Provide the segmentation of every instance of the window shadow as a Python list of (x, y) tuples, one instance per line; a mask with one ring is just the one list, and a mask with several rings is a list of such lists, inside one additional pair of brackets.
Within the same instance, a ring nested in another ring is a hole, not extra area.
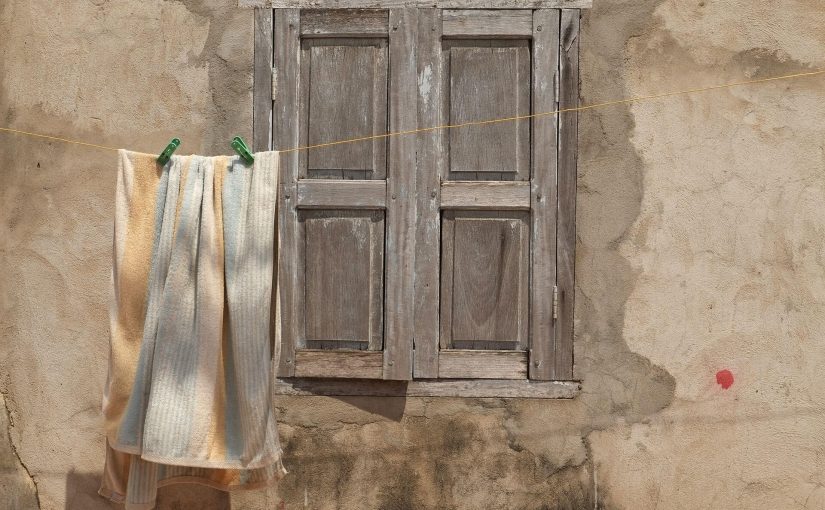
[(274, 395), (277, 408), (279, 398), (291, 396), (324, 396), (336, 399), (362, 410), (397, 422), (401, 420), (404, 414), (407, 400), (407, 381), (365, 379), (307, 378), (278, 378)]

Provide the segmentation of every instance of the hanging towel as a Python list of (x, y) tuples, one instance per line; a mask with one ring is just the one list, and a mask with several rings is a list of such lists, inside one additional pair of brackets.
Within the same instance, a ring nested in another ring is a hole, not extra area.
[(114, 250), (112, 273), (113, 297), (110, 313), (111, 349), (103, 403), (107, 448), (106, 463), (100, 494), (134, 509), (153, 509), (157, 487), (178, 481), (198, 482), (224, 490), (258, 487), (286, 476), (271, 401), (273, 370), (279, 361), (278, 342), (271, 342), (270, 332), (278, 331), (278, 310), (271, 322), (276, 202), (279, 161), (277, 152), (256, 153), (254, 166), (246, 166), (239, 157), (174, 156), (161, 168), (153, 155), (120, 150), (115, 211)]

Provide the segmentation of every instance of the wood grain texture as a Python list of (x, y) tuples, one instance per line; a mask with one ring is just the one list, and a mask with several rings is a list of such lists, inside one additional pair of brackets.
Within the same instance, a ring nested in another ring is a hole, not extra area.
[[(576, 228), (575, 230), (577, 178), (577, 121), (578, 115), (576, 111), (560, 113), (558, 168), (558, 193), (559, 199), (558, 214), (557, 278), (559, 290), (559, 314), (556, 333), (554, 369), (554, 379), (571, 379), (573, 374), (573, 358)], [(568, 9), (562, 11), (560, 27), (560, 66), (559, 109), (577, 108), (579, 89), (578, 83), (579, 35), (580, 11)]]
[[(416, 208), (417, 212), (415, 251), (415, 275), (414, 374), (416, 378), (434, 378), (438, 376), (439, 301), (440, 185), (439, 171), (444, 165), (444, 154), (441, 150), (443, 133), (439, 130), (417, 134)], [(441, 43), (441, 9), (418, 9), (418, 16), (417, 80), (418, 88), (418, 126), (432, 126), (440, 124), (441, 98), (440, 73)]]
[[(555, 324), (553, 316), (553, 292), (556, 280), (557, 156), (558, 118), (554, 115), (534, 118), (532, 122), (533, 138), (533, 158), (531, 186), (531, 304), (530, 351), (529, 377), (535, 380), (548, 380), (554, 377), (554, 361)], [(533, 52), (538, 57), (533, 59), (533, 112), (555, 111), (558, 106), (556, 83), (559, 61), (559, 10), (549, 9), (534, 11), (534, 25)]]
[(482, 210), (486, 209), (499, 210), (530, 210), (530, 183), (515, 181), (516, 182), (462, 181), (444, 181), (441, 187), (441, 207), (452, 209), (469, 209)]
[(442, 221), (441, 332), (441, 348), (492, 349), (526, 349), (528, 329), (528, 278), (529, 240), (528, 215), (524, 213), (482, 212), (471, 211), (463, 212), (449, 210), (444, 212)]
[[(444, 104), (447, 110), (444, 115), (452, 125), (528, 114), (530, 109), (530, 49), (528, 40), (502, 40), (480, 39), (476, 40), (448, 40), (444, 42), (443, 70), (443, 84), (447, 89)], [(529, 180), (529, 145), (530, 136), (529, 121), (525, 119), (491, 124), (465, 126), (447, 131), (450, 172), (476, 172), (478, 180), (489, 179), (484, 173), (511, 173), (517, 175), (516, 180)], [(457, 180), (452, 176), (448, 176), (450, 180)]]
[(303, 179), (298, 181), (297, 188), (297, 207), (302, 208), (339, 209), (383, 209), (386, 205), (386, 182), (373, 180), (333, 180)]
[(439, 357), (439, 378), (466, 378), (489, 379), (527, 379), (527, 353), (523, 351), (490, 351), (468, 350), (442, 350)]
[[(383, 38), (351, 38), (307, 39), (302, 41), (301, 79), (304, 84), (301, 91), (300, 112), (302, 123), (300, 145), (311, 145), (387, 132), (387, 41)], [(365, 171), (370, 179), (383, 179), (386, 173), (386, 139), (381, 138), (370, 141), (329, 146), (300, 152), (301, 170), (300, 177), (318, 177), (311, 172), (326, 171), (325, 178), (343, 178), (346, 171)]]
[(252, 150), (257, 152), (271, 150), (273, 145), (272, 120), (273, 104), (272, 90), (273, 40), (273, 11), (269, 9), (256, 9), (254, 15), (254, 62), (253, 85), (253, 127)]
[(439, 308), (440, 312), (439, 323), (439, 359), (441, 350), (451, 348), (453, 313), (454, 287), (452, 278), (455, 271), (455, 252), (454, 248), (455, 228), (455, 211), (444, 211), (441, 220), (441, 240), (440, 244), (441, 256), (440, 289), (440, 297)]
[(493, 10), (467, 10), (445, 9), (443, 13), (443, 36), (448, 37), (532, 37), (532, 14), (530, 10), (507, 9)]
[(371, 378), (381, 379), (383, 370), (383, 356), (381, 352), (361, 351), (336, 351), (303, 349), (296, 351), (295, 377)]
[(518, 8), (522, 9), (557, 8), (568, 8), (573, 9), (588, 8), (592, 7), (592, 0), (519, 0), (518, 5), (514, 5), (514, 0), (443, 0), (436, 2), (429, 0), (238, 0), (238, 7), (307, 8), (328, 8), (332, 9), (351, 8), (388, 8), (411, 7), (427, 8), (436, 7), (447, 9), (505, 9)]
[(383, 211), (323, 210), (300, 212), (300, 221), (304, 224), (305, 248), (305, 345), (310, 346), (312, 341), (324, 343), (324, 347), (340, 348), (336, 341), (350, 345), (359, 341), (372, 350), (382, 350), (384, 231)]
[(447, 397), (470, 398), (515, 398), (538, 399), (573, 399), (581, 392), (581, 383), (577, 381), (532, 381), (526, 380), (470, 379), (399, 381), (356, 379), (343, 380), (339, 379), (299, 378), (275, 379), (273, 392), (280, 395), (302, 395), (403, 397)]
[(388, 32), (388, 11), (380, 9), (304, 9), (301, 13), (301, 36), (332, 37), (353, 36), (357, 37), (372, 36), (386, 36)]
[[(390, 165), (387, 189), (387, 245), (385, 301), (386, 310), (385, 351), (383, 375), (385, 379), (407, 380), (412, 378), (414, 321), (414, 275), (416, 204), (416, 138), (411, 136), (392, 138), (390, 145)], [(390, 83), (389, 106), (390, 131), (402, 131), (417, 128), (417, 77), (415, 57), (418, 24), (415, 9), (409, 8), (390, 9)]]
[[(278, 372), (278, 376), (290, 376), (294, 374), (294, 353), (300, 327), (298, 298), (299, 290), (297, 282), (298, 268), (298, 222), (295, 201), (298, 166), (298, 153), (289, 153), (281, 156), (280, 180), (278, 194), (278, 250), (279, 306), (281, 318), (281, 330), (278, 338), (282, 344)], [(281, 149), (295, 146), (298, 141), (298, 123), (299, 51), (299, 11), (295, 9), (273, 11), (273, 34), (278, 43), (274, 45), (273, 63), (275, 76), (279, 84), (273, 107), (273, 131), (274, 147)]]

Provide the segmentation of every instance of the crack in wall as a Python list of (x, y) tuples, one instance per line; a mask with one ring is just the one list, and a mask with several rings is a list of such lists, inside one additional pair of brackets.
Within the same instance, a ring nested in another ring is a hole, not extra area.
[(6, 431), (9, 446), (18, 463), (22, 468), (31, 482), (34, 488), (34, 494), (36, 503), (38, 509), (42, 508), (37, 480), (21, 457), (13, 437), (12, 430), (14, 427), (14, 420), (12, 412), (9, 406), (9, 402), (11, 398), (7, 390), (0, 390), (4, 406), (4, 412), (6, 413), (7, 423)]

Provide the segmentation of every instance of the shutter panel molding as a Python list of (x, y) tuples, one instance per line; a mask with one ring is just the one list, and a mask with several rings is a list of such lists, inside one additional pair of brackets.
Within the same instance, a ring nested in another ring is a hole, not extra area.
[[(480, 396), (571, 398), (581, 389), (574, 379), (573, 350), (577, 112), (566, 112), (494, 123), (417, 132), (282, 154), (278, 201), (279, 255), (272, 332), (280, 347), (277, 390), (286, 394)], [(590, 0), (532, 0), (528, 2), (460, 0), (428, 5), (390, 0), (240, 0), (240, 4), (266, 6), (255, 11), (255, 62), (253, 104), (254, 150), (284, 149), (373, 135), (547, 112), (578, 106), (578, 56), (580, 8), (590, 7)]]

